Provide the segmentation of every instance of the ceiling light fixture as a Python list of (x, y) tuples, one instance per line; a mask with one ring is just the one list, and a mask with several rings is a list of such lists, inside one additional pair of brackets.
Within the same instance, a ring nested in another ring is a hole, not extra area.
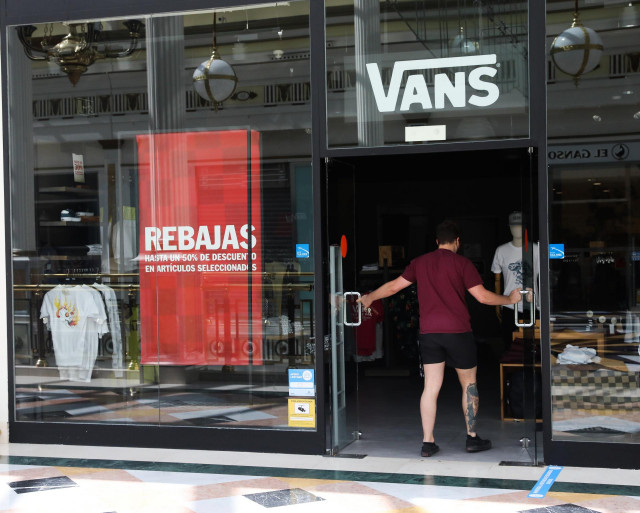
[(619, 26), (622, 28), (628, 28), (637, 26), (639, 23), (639, 19), (637, 11), (635, 7), (632, 2), (629, 2), (628, 5), (623, 8), (620, 18)]
[(565, 73), (573, 77), (577, 87), (580, 76), (593, 71), (598, 65), (604, 48), (600, 36), (592, 29), (584, 26), (579, 19), (578, 0), (575, 0), (575, 7), (572, 25), (557, 36), (551, 46), (551, 57), (556, 67)]
[(144, 25), (141, 21), (133, 19), (122, 23), (129, 31), (129, 44), (127, 50), (114, 50), (105, 44), (100, 48), (100, 36), (102, 32), (102, 24), (98, 22), (80, 23), (68, 23), (68, 32), (65, 37), (53, 36), (53, 26), (44, 25), (44, 36), (37, 45), (34, 41), (33, 34), (38, 29), (35, 25), (17, 26), (18, 37), (28, 58), (34, 61), (52, 61), (58, 64), (74, 86), (84, 72), (98, 59), (129, 57), (137, 48), (139, 38)]
[(449, 45), (450, 49), (457, 55), (468, 55), (477, 53), (479, 49), (479, 43), (476, 41), (472, 41), (467, 38), (464, 33), (464, 27), (461, 26), (459, 29), (459, 33), (452, 39)]
[(220, 57), (217, 50), (216, 25), (216, 16), (214, 12), (213, 17), (213, 39), (212, 50), (210, 58), (199, 65), (194, 72), (193, 77), (193, 81), (194, 87), (198, 95), (204, 99), (211, 102), (216, 110), (220, 104), (232, 96), (236, 88), (238, 80), (234, 68)]

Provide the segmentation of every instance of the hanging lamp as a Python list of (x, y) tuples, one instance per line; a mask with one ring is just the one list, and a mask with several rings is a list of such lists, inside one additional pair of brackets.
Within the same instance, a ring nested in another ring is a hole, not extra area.
[(217, 50), (216, 27), (216, 17), (214, 12), (213, 21), (213, 42), (211, 56), (197, 67), (193, 74), (193, 80), (194, 88), (198, 95), (204, 99), (211, 102), (217, 110), (219, 105), (233, 95), (237, 85), (237, 76), (232, 66), (221, 58)]
[(557, 36), (552, 43), (550, 53), (555, 66), (561, 71), (573, 77), (576, 85), (581, 76), (594, 70), (599, 63), (604, 49), (601, 38), (596, 31), (583, 25), (579, 19), (578, 0), (575, 0), (575, 6), (572, 25)]
[(120, 58), (131, 56), (138, 47), (139, 40), (142, 36), (143, 23), (135, 18), (121, 23), (127, 28), (129, 40), (127, 50), (113, 50), (105, 43), (100, 40), (103, 32), (101, 22), (85, 23), (62, 23), (68, 27), (68, 33), (62, 38), (53, 36), (53, 25), (49, 30), (45, 24), (44, 34), (39, 43), (33, 40), (33, 35), (37, 28), (33, 25), (17, 26), (17, 30), (19, 41), (23, 45), (25, 53), (30, 60), (37, 61), (54, 61), (68, 77), (71, 83), (75, 86), (83, 74), (99, 59)]

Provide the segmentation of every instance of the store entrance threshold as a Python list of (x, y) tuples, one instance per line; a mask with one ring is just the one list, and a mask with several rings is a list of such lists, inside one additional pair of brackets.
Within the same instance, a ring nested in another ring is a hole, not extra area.
[[(522, 439), (522, 421), (501, 421), (499, 398), (499, 385), (496, 379), (497, 367), (495, 357), (491, 354), (492, 348), (480, 345), (480, 354), (487, 353), (479, 366), (479, 384), (480, 402), (478, 432), (482, 437), (492, 440), (492, 450), (476, 453), (467, 453), (465, 449), (465, 438), (464, 419), (462, 411), (460, 386), (453, 370), (448, 368), (439, 398), (435, 432), (435, 438), (440, 450), (432, 459), (445, 461), (468, 462), (480, 462), (511, 465), (532, 465), (530, 452), (536, 445), (539, 454), (537, 460), (543, 461), (541, 424), (536, 434), (539, 438), (537, 444)], [(339, 454), (344, 457), (361, 457), (420, 458), (422, 435), (419, 412), (419, 402), (423, 384), (417, 373), (412, 374), (413, 369), (397, 368), (394, 375), (390, 370), (368, 372), (365, 368), (359, 381), (359, 416), (360, 438), (343, 449)]]

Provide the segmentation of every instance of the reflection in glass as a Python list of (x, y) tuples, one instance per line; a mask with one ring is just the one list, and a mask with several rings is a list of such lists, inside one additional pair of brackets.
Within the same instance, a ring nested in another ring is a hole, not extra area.
[[(637, 371), (640, 364), (640, 299), (638, 231), (640, 216), (637, 199), (640, 192), (640, 155), (637, 136), (637, 95), (640, 89), (635, 43), (640, 27), (624, 23), (625, 4), (596, 7), (589, 11), (589, 26), (598, 32), (605, 50), (594, 69), (581, 75), (578, 82), (550, 62), (547, 90), (548, 106), (548, 126), (550, 274), (552, 434), (554, 440), (640, 443)], [(549, 43), (566, 28), (573, 15), (561, 1), (547, 2), (547, 39)]]
[[(212, 12), (142, 17), (144, 45), (126, 55), (107, 56), (91, 63), (73, 88), (62, 70), (45, 62), (26, 59), (15, 26), (8, 29), (10, 44), (9, 122), (11, 131), (15, 380), (15, 419), (21, 421), (126, 423), (295, 429), (315, 429), (314, 379), (299, 399), (311, 410), (307, 421), (290, 414), (289, 369), (315, 370), (312, 179), (310, 167), (309, 2), (290, 2), (286, 5), (229, 9), (217, 16), (217, 47), (238, 76), (238, 87), (232, 96), (216, 106), (197, 95), (192, 78), (195, 68), (211, 54)], [(60, 42), (69, 30), (63, 23), (29, 28), (31, 44)], [(122, 20), (90, 22), (104, 40), (127, 40)]]
[(593, 440), (627, 442), (638, 442), (636, 426), (640, 427), (635, 397), (637, 390), (635, 370), (640, 361), (640, 323), (638, 267), (637, 241), (630, 228), (640, 214), (634, 200), (640, 186), (640, 169), (638, 165), (620, 165), (610, 164), (587, 169), (578, 165), (553, 167), (551, 177), (553, 190), (551, 240), (564, 242), (564, 257), (550, 260), (552, 330), (551, 334), (554, 437), (559, 439), (580, 437)]
[(376, 146), (435, 141), (458, 141), (526, 137), (528, 133), (528, 2), (493, 2), (472, 6), (466, 2), (428, 2), (355, 0), (350, 23), (343, 6), (327, 7), (327, 113), (329, 146)]

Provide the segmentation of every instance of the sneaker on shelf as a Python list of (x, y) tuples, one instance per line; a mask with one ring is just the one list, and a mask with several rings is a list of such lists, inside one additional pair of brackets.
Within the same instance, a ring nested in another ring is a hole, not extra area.
[(60, 214), (60, 220), (62, 221), (73, 222), (79, 222), (81, 221), (80, 217), (77, 216), (75, 211), (71, 209), (63, 209)]
[(492, 445), (490, 440), (481, 439), (477, 434), (474, 438), (467, 434), (466, 443), (466, 452), (477, 452), (486, 450), (491, 449)]
[(421, 456), (424, 457), (430, 457), (435, 454), (439, 451), (439, 447), (433, 442), (423, 442), (422, 448), (421, 451)]

